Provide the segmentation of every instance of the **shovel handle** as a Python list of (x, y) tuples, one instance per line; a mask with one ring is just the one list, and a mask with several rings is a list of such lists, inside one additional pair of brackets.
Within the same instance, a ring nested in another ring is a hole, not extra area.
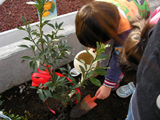
[(95, 95), (92, 99), (91, 97), (91, 101), (95, 101), (97, 98)]

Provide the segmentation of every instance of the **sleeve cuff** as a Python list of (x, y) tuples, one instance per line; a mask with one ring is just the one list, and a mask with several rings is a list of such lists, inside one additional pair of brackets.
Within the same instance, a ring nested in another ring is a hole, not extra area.
[(112, 82), (105, 79), (103, 84), (106, 86), (113, 88), (116, 86), (116, 82)]

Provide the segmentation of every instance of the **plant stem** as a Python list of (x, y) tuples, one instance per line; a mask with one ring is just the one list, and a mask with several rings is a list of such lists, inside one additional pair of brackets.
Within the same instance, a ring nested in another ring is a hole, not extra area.
[[(42, 29), (42, 15), (43, 13), (42, 12), (38, 13), (40, 14), (40, 39), (42, 39), (43, 32)], [(50, 67), (48, 65), (48, 61), (46, 67), (50, 75), (52, 80), (54, 79), (54, 78), (50, 70)], [(44, 51), (44, 44), (45, 43), (41, 42), (41, 50)], [(44, 55), (44, 60), (46, 60), (46, 55)], [(43, 3), (45, 2), (43, 1), (42, 1)]]

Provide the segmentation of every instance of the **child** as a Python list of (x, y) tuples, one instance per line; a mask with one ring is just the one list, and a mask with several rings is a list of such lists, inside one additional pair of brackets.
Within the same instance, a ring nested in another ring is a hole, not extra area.
[[(136, 76), (137, 69), (139, 62), (137, 63), (135, 63), (135, 59), (133, 62), (129, 60), (132, 60), (127, 58), (125, 53), (122, 54), (121, 55), (121, 59), (123, 59), (119, 61), (121, 61), (120, 65), (122, 70), (122, 72), (124, 68), (126, 72), (125, 73), (123, 72), (125, 75), (132, 77), (131, 79), (137, 79), (135, 78)], [(116, 91), (117, 95), (122, 98), (126, 98), (131, 95), (134, 91), (135, 90), (135, 86), (134, 86), (133, 82), (131, 82), (126, 85), (119, 87)], [(153, 25), (157, 24), (158, 20), (159, 22), (160, 16), (160, 6), (156, 8), (153, 12), (151, 16), (150, 22), (151, 26), (153, 23)], [(132, 42), (132, 41), (133, 40), (128, 40), (129, 42), (126, 42), (125, 46), (123, 51), (127, 51), (125, 49), (128, 49), (128, 51), (130, 47), (128, 43), (127, 45), (127, 43), (131, 42), (130, 44), (135, 45), (137, 45)], [(141, 20), (140, 21), (139, 19), (138, 24), (141, 25), (143, 24), (140, 24)], [(131, 51), (130, 51), (125, 52), (131, 54)], [(134, 40), (134, 42), (140, 41), (138, 40)], [(134, 30), (132, 30), (132, 31), (134, 35)], [(142, 56), (142, 55), (143, 54), (139, 55)], [(139, 32), (141, 32), (140, 30)], [(130, 34), (129, 36), (131, 36)], [(137, 52), (136, 54), (138, 54)], [(124, 60), (125, 59), (127, 60)], [(133, 74), (135, 75), (132, 75)]]
[(111, 69), (107, 69), (108, 73), (109, 74), (105, 75), (105, 79), (103, 84), (97, 91), (95, 95), (96, 95), (98, 99), (104, 99), (108, 97), (110, 95), (111, 89), (115, 87), (118, 81), (121, 74), (121, 70), (119, 66), (119, 55), (126, 38), (130, 32), (131, 28), (130, 23), (127, 21), (137, 15), (140, 15), (145, 18), (148, 18), (150, 14), (150, 10), (148, 4), (148, 0), (144, 1), (138, 2), (134, 0), (133, 1), (129, 0), (98, 0), (100, 1), (95, 1), (85, 5), (79, 10), (76, 16), (75, 22), (76, 32), (77, 37), (81, 44), (82, 44), (87, 47), (96, 48), (96, 42), (100, 42), (106, 44), (112, 39), (114, 40), (112, 56), (109, 63), (109, 67), (111, 67)]

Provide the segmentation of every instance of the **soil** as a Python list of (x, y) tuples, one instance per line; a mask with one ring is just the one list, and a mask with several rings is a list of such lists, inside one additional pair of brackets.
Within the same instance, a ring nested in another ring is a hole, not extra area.
[[(96, 106), (87, 113), (82, 116), (78, 118), (72, 118), (70, 117), (70, 113), (73, 107), (76, 105), (75, 102), (74, 95), (73, 97), (66, 107), (63, 104), (56, 100), (51, 98), (48, 99), (48, 105), (42, 101), (40, 99), (35, 89), (32, 89), (28, 86), (31, 86), (31, 80), (29, 80), (29, 81), (5, 91), (5, 92), (1, 94), (2, 96), (1, 101), (2, 99), (3, 103), (0, 107), (0, 110), (4, 108), (7, 113), (10, 109), (12, 113), (16, 115), (23, 116), (27, 115), (29, 116), (29, 120), (123, 120), (126, 118), (127, 114), (130, 97), (126, 98), (122, 98), (118, 97), (115, 91), (112, 91), (110, 96), (107, 99), (103, 100), (96, 99), (97, 106)], [(7, 0), (1, 5), (0, 6), (0, 32), (1, 32), (15, 28), (23, 25), (20, 15), (22, 14), (25, 18), (29, 21), (33, 20), (33, 22), (37, 22), (38, 20), (37, 11), (32, 5), (28, 5), (24, 4), (29, 0)], [(60, 15), (75, 11), (76, 11), (80, 8), (86, 3), (91, 1), (93, 0), (56, 0), (57, 4), (57, 9), (58, 15)], [(82, 100), (86, 95), (90, 94), (93, 97), (96, 91), (99, 87), (96, 86), (89, 82), (87, 86), (85, 88), (81, 88), (80, 90), (82, 95), (81, 96)], [(101, 76), (96, 77), (103, 83), (104, 79), (104, 78), (105, 77)], [(20, 86), (25, 88), (21, 94), (20, 90)], [(49, 109), (55, 110), (56, 114), (53, 114)], [(123, 81), (119, 84), (122, 85), (127, 84)], [(69, 63), (73, 66), (73, 62)], [(78, 79), (79, 76), (75, 78)]]
[[(115, 91), (112, 91), (110, 95), (107, 99), (103, 100), (97, 99), (94, 101), (98, 104), (95, 107), (85, 114), (78, 118), (72, 118), (70, 117), (70, 113), (74, 106), (76, 105), (75, 100), (75, 96), (72, 97), (69, 103), (65, 106), (60, 102), (54, 99), (50, 98), (48, 100), (48, 105), (40, 100), (40, 99), (35, 89), (30, 88), (32, 80), (29, 80), (29, 81), (5, 91), (5, 92), (1, 94), (2, 96), (1, 101), (2, 99), (3, 103), (0, 107), (0, 110), (4, 108), (6, 112), (9, 112), (9, 110), (15, 115), (23, 116), (28, 115), (29, 119), (27, 120), (123, 120), (126, 118), (127, 114), (130, 97), (126, 98), (122, 98), (118, 97)], [(98, 87), (94, 85), (90, 82), (88, 82), (88, 85), (84, 88), (80, 88), (81, 94), (81, 100), (86, 96), (89, 94), (93, 97), (96, 91), (99, 87)], [(98, 78), (102, 84), (104, 80), (104, 76), (97, 76), (97, 80)], [(56, 113), (57, 114), (53, 114), (49, 109), (49, 108), (55, 111)], [(20, 91), (20, 87), (24, 87), (24, 89), (22, 93)], [(119, 84), (122, 85), (127, 84), (123, 81)], [(69, 64), (73, 67), (73, 61)], [(74, 78), (77, 79), (81, 76), (80, 75), (76, 77)], [(65, 67), (67, 66), (62, 66)]]

